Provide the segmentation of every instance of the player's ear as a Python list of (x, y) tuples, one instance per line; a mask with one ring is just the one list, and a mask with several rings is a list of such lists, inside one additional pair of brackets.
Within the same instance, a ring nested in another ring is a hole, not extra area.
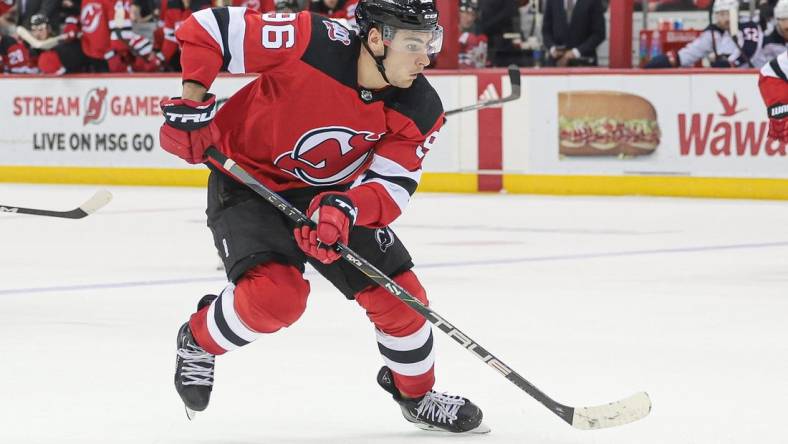
[(376, 27), (372, 27), (368, 32), (367, 38), (367, 42), (370, 48), (376, 56), (383, 55), (384, 51), (384, 45), (381, 31)]

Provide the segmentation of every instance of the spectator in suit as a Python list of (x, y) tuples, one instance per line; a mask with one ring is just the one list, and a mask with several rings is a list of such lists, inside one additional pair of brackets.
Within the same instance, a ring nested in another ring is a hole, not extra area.
[(522, 55), (519, 47), (513, 43), (515, 39), (519, 41), (521, 37), (519, 27), (519, 12), (520, 0), (480, 0), (479, 30), (488, 37), (488, 58), (493, 66), (506, 66), (517, 61)]
[(545, 0), (545, 5), (542, 29), (543, 41), (549, 52), (549, 62), (558, 66), (597, 65), (597, 58), (596, 49), (606, 38), (604, 11), (602, 0)]

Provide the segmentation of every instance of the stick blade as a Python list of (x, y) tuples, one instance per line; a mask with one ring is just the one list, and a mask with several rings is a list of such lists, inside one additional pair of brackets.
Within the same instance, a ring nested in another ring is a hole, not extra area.
[(510, 65), (508, 68), (508, 73), (510, 81), (511, 89), (511, 93), (508, 100), (515, 100), (520, 98), (521, 94), (521, 74), (519, 66), (515, 65)]
[(513, 64), (508, 66), (508, 73), (511, 85), (521, 86), (521, 74), (519, 66)]
[(91, 214), (95, 212), (109, 203), (112, 199), (112, 194), (108, 191), (104, 189), (100, 189), (88, 200), (78, 207), (87, 215)]
[(641, 419), (648, 415), (651, 409), (651, 401), (647, 392), (640, 392), (628, 398), (607, 404), (603, 405), (588, 407), (581, 407), (575, 408), (571, 425), (576, 428), (584, 430), (588, 430), (614, 427), (630, 423)]

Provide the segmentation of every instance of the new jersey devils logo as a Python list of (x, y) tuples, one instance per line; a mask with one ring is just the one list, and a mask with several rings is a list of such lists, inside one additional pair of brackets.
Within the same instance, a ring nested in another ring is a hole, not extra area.
[(106, 87), (104, 88), (95, 88), (90, 90), (85, 97), (84, 104), (85, 114), (83, 118), (83, 126), (92, 123), (96, 124), (101, 123), (105, 115), (106, 109), (106, 96), (108, 91)]
[(342, 43), (346, 46), (349, 46), (351, 42), (350, 37), (350, 31), (343, 26), (339, 23), (332, 20), (326, 20), (323, 22), (326, 26), (328, 31), (328, 36), (330, 40), (337, 41)]
[(366, 131), (358, 131), (343, 127), (324, 127), (309, 131), (301, 136), (293, 149), (280, 155), (274, 162), (277, 167), (294, 175), (303, 181), (312, 185), (323, 186), (339, 183), (351, 176), (363, 165), (371, 155), (375, 143), (380, 140), (381, 135)]
[(375, 238), (379, 246), (381, 251), (385, 253), (388, 248), (393, 245), (395, 240), (393, 232), (387, 227), (375, 229), (374, 235), (375, 233)]
[(81, 27), (83, 33), (88, 34), (93, 33), (98, 27), (101, 21), (102, 9), (101, 4), (91, 2), (83, 6), (80, 17)]

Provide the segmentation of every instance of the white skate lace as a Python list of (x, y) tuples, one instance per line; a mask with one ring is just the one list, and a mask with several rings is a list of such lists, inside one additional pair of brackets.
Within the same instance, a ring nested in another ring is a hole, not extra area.
[(428, 418), (434, 422), (447, 423), (452, 424), (457, 418), (457, 411), (466, 403), (462, 397), (449, 395), (445, 393), (440, 393), (431, 391), (426, 393), (418, 405), (416, 411), (418, 418)]
[(183, 380), (181, 385), (193, 385), (212, 386), (214, 369), (215, 356), (206, 352), (201, 348), (192, 344), (187, 344), (185, 348), (178, 349), (176, 354), (183, 359), (181, 374)]

